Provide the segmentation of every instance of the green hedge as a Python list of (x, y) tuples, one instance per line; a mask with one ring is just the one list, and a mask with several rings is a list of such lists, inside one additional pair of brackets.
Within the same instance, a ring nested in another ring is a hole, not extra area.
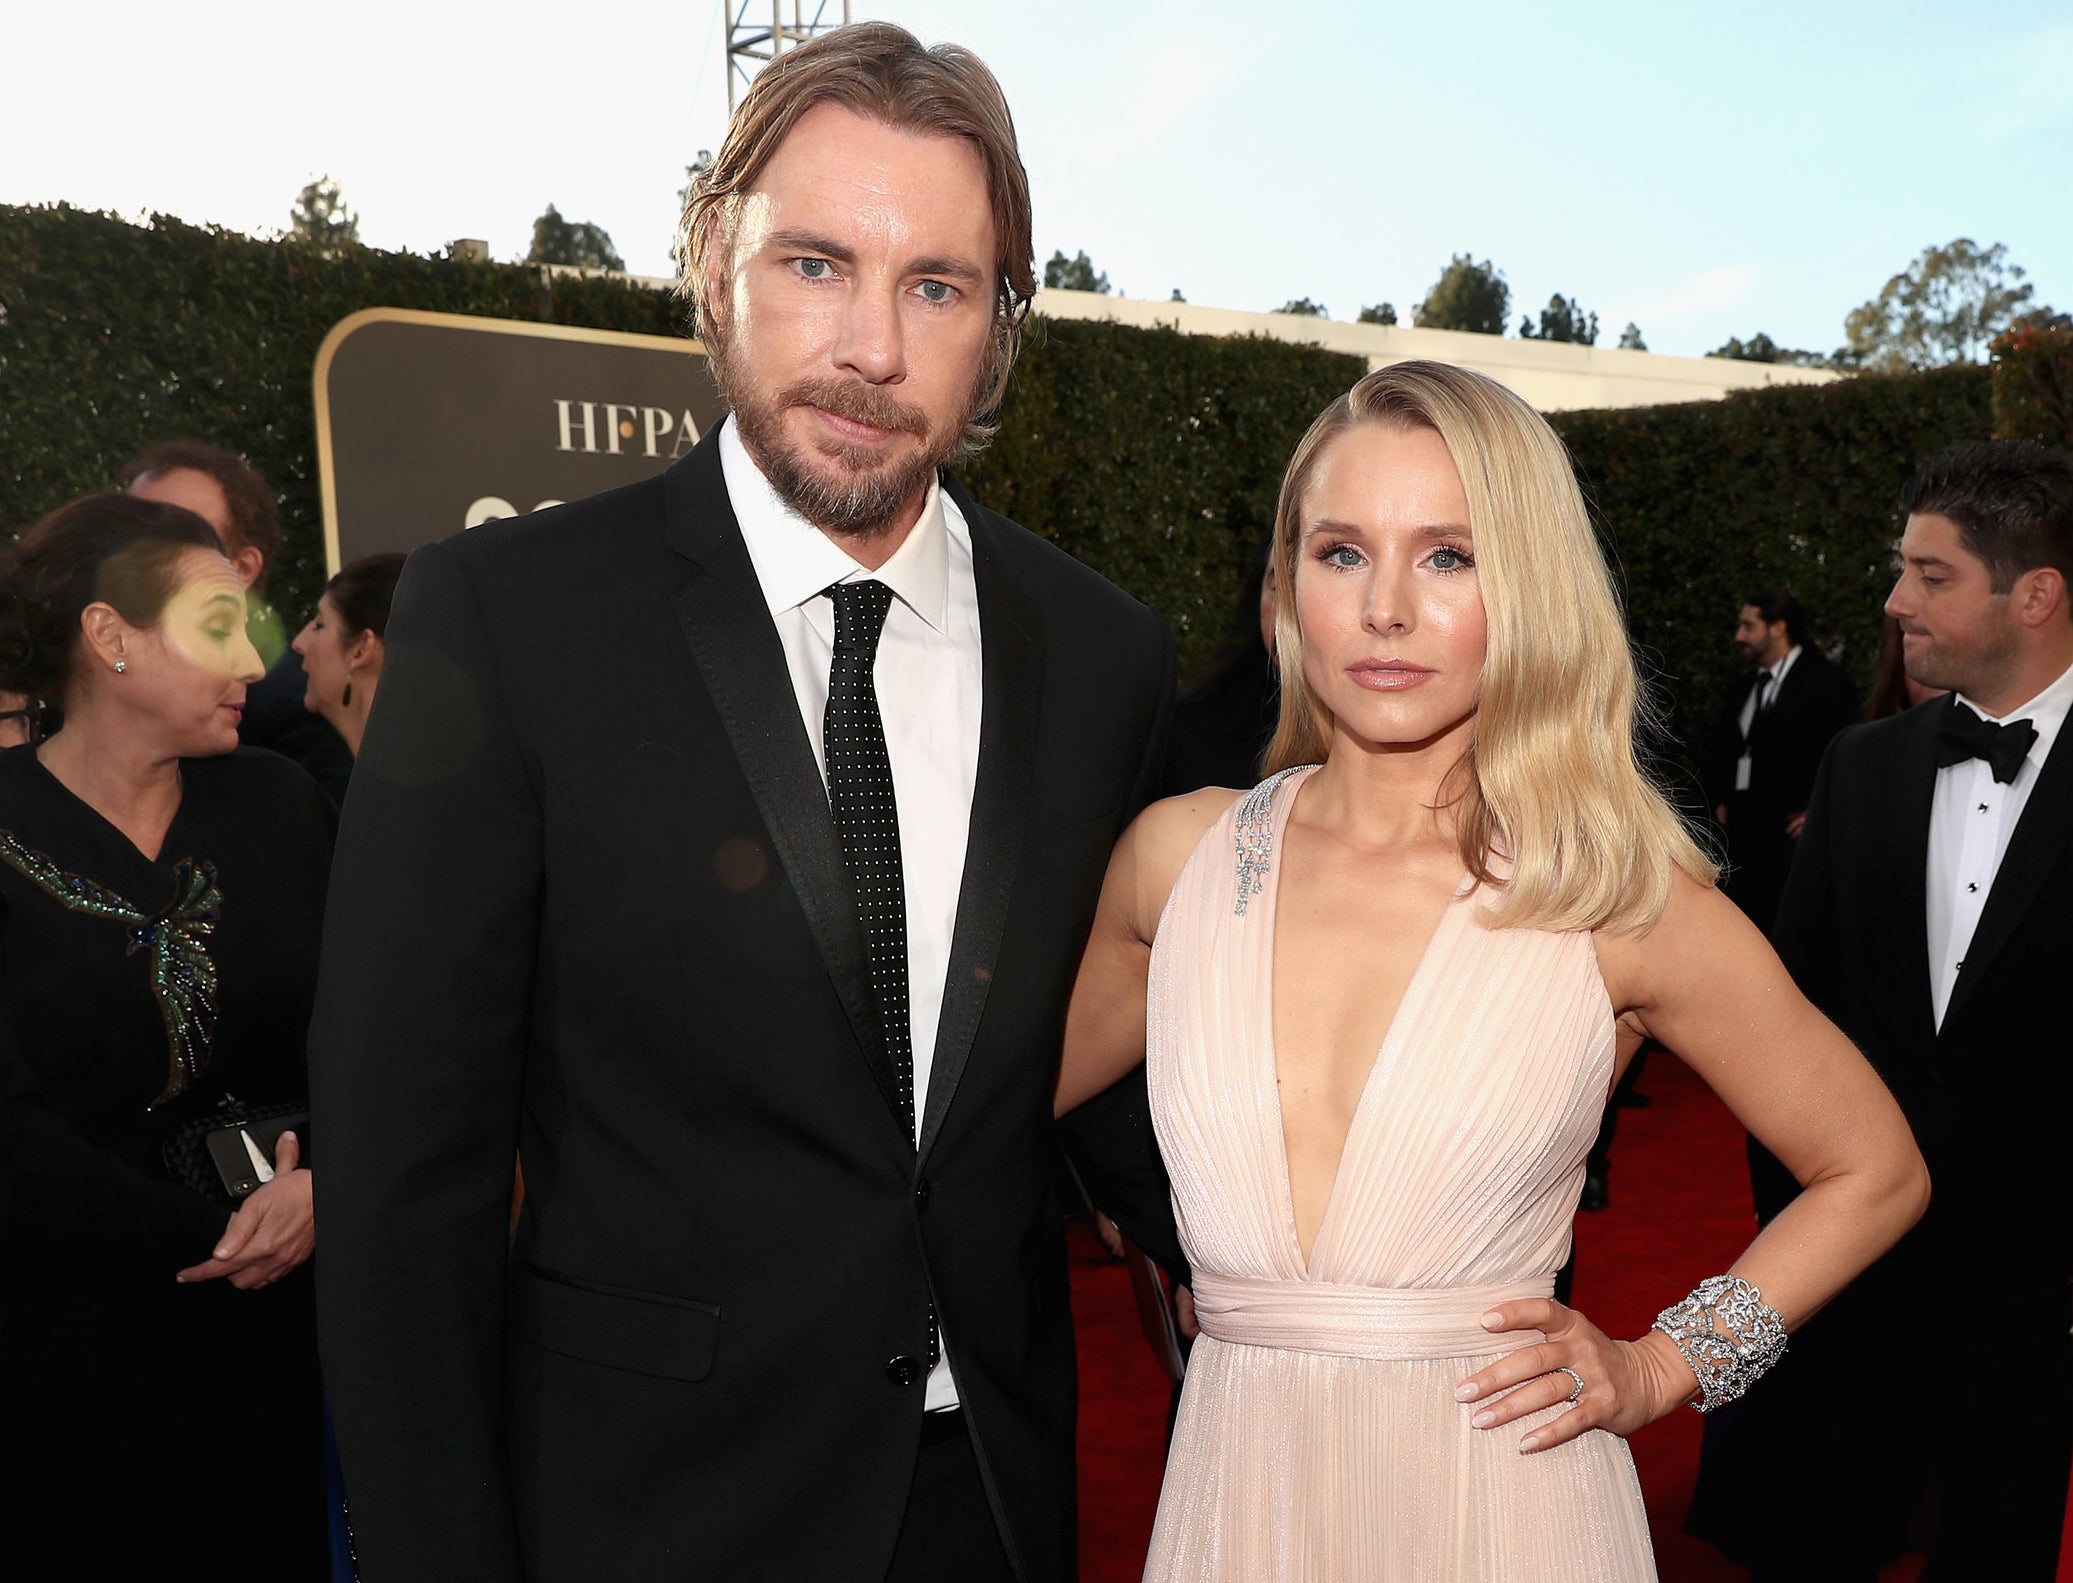
[(966, 469), (974, 493), (988, 505), (1044, 534), (1164, 614), (1175, 629), (1183, 678), (1200, 675), (1229, 626), (1251, 554), (1271, 528), (1281, 477), (1294, 444), (1316, 414), (1366, 372), (1363, 358), (1261, 338), (1215, 338), (1087, 321), (1041, 322), (1024, 351), (994, 445)]
[(264, 475), (280, 497), (285, 544), (270, 592), (293, 626), (313, 605), (324, 576), (311, 377), (318, 346), (336, 321), (364, 307), (391, 306), (656, 334), (672, 334), (677, 312), (667, 296), (621, 282), (562, 276), (545, 288), (536, 268), (434, 259), (354, 247), (331, 256), (292, 242), (267, 242), (155, 215), (148, 227), (67, 207), (0, 207), (0, 525), (12, 534), (76, 494), (104, 487), (121, 464), (153, 441), (187, 435), (237, 449)]
[(2073, 446), (2073, 331), (2024, 328), (2005, 333), (1993, 343), (1993, 402), (1996, 433), (2007, 438), (2033, 440), (2060, 446)]
[[(680, 313), (666, 296), (618, 281), (563, 277), (544, 287), (536, 269), (348, 249), (334, 256), (156, 217), (147, 227), (66, 207), (0, 208), (0, 526), (15, 530), (75, 493), (100, 486), (138, 448), (181, 433), (241, 449), (280, 492), (287, 543), (274, 594), (291, 617), (312, 604), (323, 572), (309, 371), (324, 334), (353, 310), (392, 306), (661, 334), (681, 331)], [(1727, 637), (1743, 593), (1765, 582), (1791, 582), (1862, 681), (1869, 673), (1890, 566), (1894, 498), (1905, 474), (1928, 452), (1991, 431), (1988, 371), (1970, 368), (1741, 393), (1717, 402), (1555, 415), (1622, 572), (1635, 637), (1652, 658), (1680, 727), (1704, 720), (1741, 665)], [(1247, 553), (1267, 529), (1284, 460), (1311, 417), (1361, 373), (1360, 359), (1270, 340), (1206, 338), (1087, 322), (1049, 321), (1031, 335), (993, 448), (968, 469), (976, 493), (1142, 596), (1174, 624), (1185, 676), (1199, 675), (1227, 627)], [(2066, 410), (2066, 339), (2043, 340), (2051, 356), (2003, 355), (1998, 379), (2003, 414)]]
[(1807, 606), (1817, 640), (1842, 646), (1841, 658), (1864, 690), (1875, 665), (1883, 603), (1892, 583), (1898, 490), (1918, 462), (1946, 446), (1991, 433), (1989, 374), (1984, 367), (1962, 367), (1921, 374), (1863, 376), (1824, 385), (1775, 387), (1731, 394), (1720, 401), (1552, 414), (1551, 420), (1570, 447), (1587, 497), (1620, 571), (1632, 632), (1658, 677), (1676, 735), (1687, 741), (1704, 729), (1747, 667), (1730, 640), (1737, 612), (1747, 593), (1770, 584), (1789, 584)]

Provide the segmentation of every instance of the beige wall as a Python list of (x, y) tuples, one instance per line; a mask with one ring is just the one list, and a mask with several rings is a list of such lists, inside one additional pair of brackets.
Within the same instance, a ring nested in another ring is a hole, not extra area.
[(1694, 358), (1449, 331), (1355, 324), (1310, 317), (1220, 309), (1181, 303), (1147, 301), (1047, 288), (1037, 295), (1033, 311), (1051, 318), (1108, 320), (1142, 327), (1167, 326), (1195, 335), (1256, 335), (1315, 345), (1366, 358), (1370, 368), (1417, 357), (1466, 366), (1502, 382), (1541, 410), (1638, 406), (1718, 398), (1731, 390), (1786, 384), (1821, 384), (1839, 377), (1827, 371), (1715, 358)]

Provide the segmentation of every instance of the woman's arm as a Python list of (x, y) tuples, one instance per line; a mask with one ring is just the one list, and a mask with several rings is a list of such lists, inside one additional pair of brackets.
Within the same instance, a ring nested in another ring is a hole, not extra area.
[[(1748, 1247), (1729, 1272), (1754, 1285), (1791, 1331), (1806, 1321), (1900, 1238), (1928, 1206), (1928, 1174), (1900, 1109), (1857, 1049), (1804, 998), (1754, 926), (1720, 893), (1679, 876), (1662, 919), (1644, 934), (1598, 938), (1600, 965), (1623, 1027), (1657, 1039), (1703, 1077), (1749, 1131), (1789, 1168), (1804, 1190)], [(1503, 1304), (1490, 1328), (1540, 1328), (1550, 1339), (1512, 1354), (1465, 1383), (1470, 1401), (1566, 1367), (1584, 1378), (1577, 1408), (1522, 1441), (1522, 1449), (1544, 1449), (1597, 1426), (1625, 1434), (1674, 1409), (1697, 1390), (1697, 1379), (1672, 1341), (1653, 1330), (1636, 1343), (1611, 1342), (1575, 1312), (1547, 1302)], [(1567, 1374), (1524, 1387), (1475, 1416), (1479, 1427), (1494, 1427), (1567, 1398), (1573, 1386)], [(1739, 1181), (1722, 1181), (1717, 1191), (1737, 1193)], [(1693, 1270), (1692, 1282), (1720, 1272)]]
[(1113, 853), (1069, 1004), (1063, 1056), (1053, 1111), (1061, 1116), (1111, 1086), (1144, 1060), (1149, 963), (1158, 922), (1177, 878), (1203, 833), (1241, 793), (1213, 788), (1152, 804), (1125, 830)]

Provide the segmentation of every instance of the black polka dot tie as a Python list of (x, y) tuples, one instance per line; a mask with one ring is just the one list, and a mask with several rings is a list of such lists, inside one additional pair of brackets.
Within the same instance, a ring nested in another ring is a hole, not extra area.
[[(830, 800), (839, 843), (855, 895), (870, 982), (885, 1053), (896, 1074), (901, 1120), (911, 1137), (914, 1131), (915, 1109), (903, 873), (896, 796), (874, 677), (875, 657), (894, 593), (878, 580), (835, 584), (825, 591), (835, 610), (835, 635), (823, 737)], [(933, 1367), (941, 1351), (933, 1305), (927, 1313), (928, 1362)]]
[(882, 581), (860, 581), (834, 585), (825, 591), (835, 607), (835, 639), (824, 725), (828, 786), (838, 838), (855, 895), (869, 975), (885, 1053), (895, 1072), (903, 1119), (911, 1134), (914, 1121), (913, 1068), (909, 1014), (904, 886), (895, 791), (874, 679), (875, 657), (893, 593)]

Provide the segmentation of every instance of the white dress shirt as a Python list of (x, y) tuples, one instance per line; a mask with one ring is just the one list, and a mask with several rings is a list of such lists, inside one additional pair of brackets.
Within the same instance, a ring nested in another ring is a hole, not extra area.
[(2028, 702), (2000, 717), (1988, 716), (1960, 694), (1955, 703), (1999, 725), (2025, 719), (2033, 721), (2037, 734), (2011, 783), (1996, 782), (1986, 760), (1970, 759), (1938, 769), (1933, 797), (1927, 857), (1927, 936), (1935, 1020), (1940, 1028), (1963, 962), (2012, 835), (2073, 701), (2073, 666)]
[[(894, 591), (873, 671), (898, 809), (907, 937), (909, 998), (917, 1143), (925, 1109), (964, 867), (978, 760), (983, 691), (980, 626), (969, 529), (955, 503), (932, 481), (919, 519), (893, 556), (872, 572), (782, 501), (748, 453), (730, 416), (719, 439), (725, 484), (763, 595), (784, 649), (795, 698), (825, 786), (824, 722), (834, 641), (834, 607), (823, 591), (838, 582), (877, 579)], [(926, 1406), (930, 1411), (957, 1405), (944, 1340), (943, 1356), (929, 1375)]]
[(1743, 748), (1736, 767), (1735, 791), (1749, 791), (1752, 781), (1752, 755), (1749, 741), (1754, 723), (1761, 709), (1774, 701), (1786, 676), (1801, 652), (1801, 645), (1794, 644), (1773, 666), (1759, 668), (1761, 680), (1751, 687), (1741, 712), (1739, 722)]

